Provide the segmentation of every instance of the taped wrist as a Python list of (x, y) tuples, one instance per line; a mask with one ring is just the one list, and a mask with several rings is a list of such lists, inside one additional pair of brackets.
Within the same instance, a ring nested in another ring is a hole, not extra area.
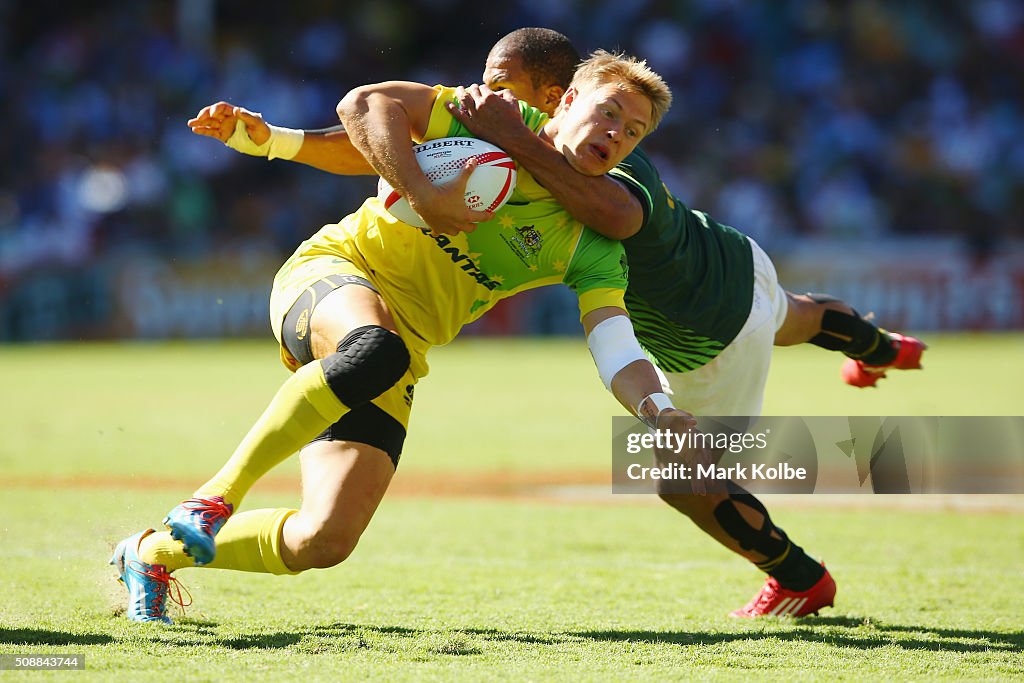
[(325, 378), (329, 387), (343, 404), (351, 409), (361, 407), (394, 386), (409, 368), (410, 358), (406, 345), (398, 335), (378, 325), (369, 325), (352, 330), (339, 344), (336, 352), (321, 360)]
[(645, 423), (649, 428), (653, 429), (657, 428), (658, 417), (662, 411), (674, 407), (671, 400), (667, 394), (658, 392), (649, 395), (639, 402), (635, 410), (637, 417)]
[(258, 145), (253, 142), (249, 135), (244, 121), (238, 118), (233, 135), (224, 143), (229, 147), (239, 152), (249, 155), (263, 157), (270, 159), (281, 158), (287, 160), (293, 159), (298, 153), (304, 141), (304, 132), (300, 130), (268, 125), (270, 132), (270, 137), (262, 144)]
[(629, 318), (623, 315), (619, 315), (607, 319), (594, 326), (587, 338), (587, 343), (603, 383), (611, 391), (612, 378), (626, 366), (638, 360), (649, 360), (636, 339)]
[(298, 153), (304, 142), (304, 132), (301, 130), (281, 127), (270, 125), (271, 135), (269, 141), (268, 159), (272, 159), (279, 158), (287, 160), (293, 159)]

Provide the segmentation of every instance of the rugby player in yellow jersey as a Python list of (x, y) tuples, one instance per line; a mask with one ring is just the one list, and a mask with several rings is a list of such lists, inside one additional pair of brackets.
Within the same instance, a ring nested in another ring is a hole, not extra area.
[[(636, 341), (624, 309), (625, 267), (621, 245), (582, 227), (524, 172), (511, 202), (495, 214), (465, 215), (466, 220), (488, 219), (478, 230), (449, 237), (399, 223), (374, 196), (339, 223), (328, 225), (301, 245), (276, 275), (271, 298), (271, 319), (285, 365), (294, 371), (220, 471), (163, 520), (169, 531), (144, 530), (119, 543), (111, 560), (129, 591), (127, 616), (133, 620), (168, 622), (166, 602), (174, 571), (193, 565), (286, 575), (339, 564), (351, 553), (390, 483), (402, 449), (416, 381), (427, 374), (426, 353), (431, 346), (448, 343), (465, 324), (479, 317), (499, 300), (526, 289), (564, 281), (577, 293), (587, 340), (602, 380), (625, 407), (652, 425), (683, 430), (692, 426), (690, 415), (671, 406), (652, 365)], [(656, 124), (670, 105), (671, 94), (659, 76), (637, 60), (600, 52), (580, 68), (560, 114), (552, 119), (526, 106), (522, 110), (526, 123), (558, 144), (579, 172), (602, 175), (619, 163)], [(339, 103), (339, 113), (357, 148), (423, 214), (459, 218), (446, 205), (461, 205), (466, 173), (455, 183), (439, 188), (430, 184), (419, 169), (407, 141), (447, 136), (460, 129), (447, 109), (455, 90), (412, 83), (391, 82), (354, 89)], [(302, 448), (302, 508), (237, 511), (250, 487), (270, 469)], [(622, 135), (607, 136), (601, 111), (612, 104), (622, 112)]]
[[(664, 494), (665, 501), (691, 518), (703, 531), (770, 574), (764, 588), (749, 605), (733, 614), (749, 617), (769, 614), (778, 607), (797, 607), (797, 615), (815, 611), (830, 602), (835, 588), (830, 576), (776, 525), (758, 499), (735, 486), (726, 493), (714, 492), (706, 496)], [(261, 116), (223, 101), (205, 108), (189, 123), (195, 133), (210, 136), (241, 152), (258, 156), (287, 158), (334, 173), (356, 174), (374, 171), (353, 146), (343, 127), (305, 132), (268, 126)], [(550, 29), (528, 28), (514, 31), (497, 42), (487, 56), (482, 81), (496, 91), (507, 91), (552, 115), (559, 106), (580, 58), (568, 38)], [(552, 174), (549, 145), (529, 145), (537, 138), (526, 128), (526, 140), (515, 140), (510, 146), (521, 161), (545, 174), (544, 182), (574, 215), (611, 237), (624, 237), (640, 226), (630, 213), (643, 211), (639, 200), (621, 183), (575, 173), (559, 154)], [(677, 391), (678, 400), (688, 404), (694, 401), (709, 415), (757, 414), (767, 366), (751, 370), (728, 360), (729, 374), (746, 377), (750, 386), (743, 389), (730, 382), (702, 380), (703, 391)], [(750, 306), (737, 291), (736, 302), (722, 306), (724, 291), (704, 292), (694, 289), (686, 277), (670, 276), (663, 278), (670, 282), (680, 300), (698, 298), (698, 304), (717, 308), (712, 316), (697, 314), (711, 323), (730, 312), (742, 322)], [(650, 259), (689, 270), (687, 261), (662, 248), (637, 251), (629, 240), (625, 245), (634, 267), (631, 275), (643, 278), (652, 269)], [(474, 127), (487, 123), (494, 109), (485, 102), (477, 109), (478, 89), (470, 100), (463, 95), (467, 109), (451, 113)], [(688, 346), (685, 335), (668, 334), (668, 354), (659, 360), (673, 379), (671, 351)], [(679, 228), (661, 216), (644, 233), (665, 232), (670, 241), (689, 242), (672, 234)], [(666, 337), (663, 327), (648, 331), (634, 319), (640, 342), (654, 347), (653, 341)], [(712, 220), (708, 235), (730, 237), (732, 252), (747, 242), (735, 232), (726, 234)], [(518, 109), (503, 112), (516, 120), (502, 124), (513, 134), (524, 130)], [(735, 274), (740, 276), (734, 288), (745, 288), (748, 297), (753, 288), (749, 280), (745, 285), (741, 275), (754, 269), (740, 265)], [(763, 358), (771, 342), (763, 333), (758, 336), (758, 357)], [(704, 375), (722, 365), (721, 359), (706, 366)], [(690, 214), (687, 208), (678, 202), (674, 214)], [(805, 311), (792, 305), (786, 314)], [(464, 212), (454, 220), (464, 222), (469, 219)], [(737, 359), (735, 348), (724, 359)], [(707, 285), (718, 290), (717, 280)]]

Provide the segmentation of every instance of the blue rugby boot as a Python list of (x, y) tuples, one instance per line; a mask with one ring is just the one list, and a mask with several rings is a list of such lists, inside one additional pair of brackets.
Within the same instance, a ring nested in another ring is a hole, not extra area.
[(214, 559), (216, 550), (215, 536), (233, 512), (233, 506), (225, 502), (221, 495), (208, 498), (192, 498), (184, 501), (170, 511), (163, 521), (170, 531), (172, 538), (183, 543), (185, 553), (194, 559), (196, 566), (208, 564)]
[(126, 616), (133, 621), (172, 623), (171, 619), (166, 615), (166, 603), (171, 581), (175, 581), (177, 593), (175, 602), (183, 608), (191, 603), (191, 595), (188, 603), (183, 603), (181, 585), (169, 573), (164, 565), (146, 563), (140, 559), (138, 551), (141, 540), (150, 534), (154, 533), (154, 529), (148, 529), (122, 540), (117, 546), (109, 563), (119, 571), (119, 579), (128, 590), (129, 596)]

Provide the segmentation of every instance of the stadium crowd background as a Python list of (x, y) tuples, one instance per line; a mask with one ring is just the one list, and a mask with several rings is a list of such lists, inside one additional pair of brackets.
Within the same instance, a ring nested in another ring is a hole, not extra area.
[[(374, 188), (374, 179), (342, 179), (295, 165), (247, 158), (190, 133), (184, 122), (205, 105), (222, 98), (260, 112), (275, 124), (313, 129), (335, 124), (334, 105), (349, 87), (394, 78), (455, 84), (478, 81), (489, 45), (517, 26), (548, 26), (564, 32), (582, 49), (619, 48), (645, 57), (668, 79), (677, 99), (662, 127), (644, 144), (677, 196), (753, 236), (775, 256), (803, 240), (825, 238), (863, 245), (909, 236), (943, 236), (981, 262), (1024, 234), (1024, 5), (1013, 0), (908, 0), (904, 2), (577, 0), (543, 3), (522, 0), (488, 3), (448, 0), (284, 3), (201, 0), (69, 3), (0, 1), (0, 340), (251, 333), (265, 331), (266, 296), (275, 266), (307, 235), (353, 210)], [(551, 292), (495, 316), (491, 331), (565, 331), (544, 316), (565, 307), (564, 295)], [(166, 275), (168, 268), (192, 295), (161, 298), (143, 286)], [(216, 274), (249, 274), (238, 289), (217, 284)], [(217, 324), (191, 319), (212, 307), (223, 312)]]

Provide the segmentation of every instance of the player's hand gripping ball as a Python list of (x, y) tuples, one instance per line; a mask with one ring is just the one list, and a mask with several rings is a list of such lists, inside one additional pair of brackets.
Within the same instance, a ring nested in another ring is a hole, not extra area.
[[(470, 176), (465, 190), (465, 200), (468, 208), (481, 211), (496, 211), (507, 202), (516, 185), (516, 166), (511, 157), (498, 147), (477, 138), (454, 137), (434, 139), (415, 146), (414, 153), (421, 170), (434, 185), (443, 185), (454, 179), (462, 169), (469, 158), (475, 157), (478, 164)], [(428, 227), (422, 218), (410, 207), (408, 203), (388, 182), (381, 178), (378, 184), (378, 197), (393, 216), (410, 225), (422, 228)]]

